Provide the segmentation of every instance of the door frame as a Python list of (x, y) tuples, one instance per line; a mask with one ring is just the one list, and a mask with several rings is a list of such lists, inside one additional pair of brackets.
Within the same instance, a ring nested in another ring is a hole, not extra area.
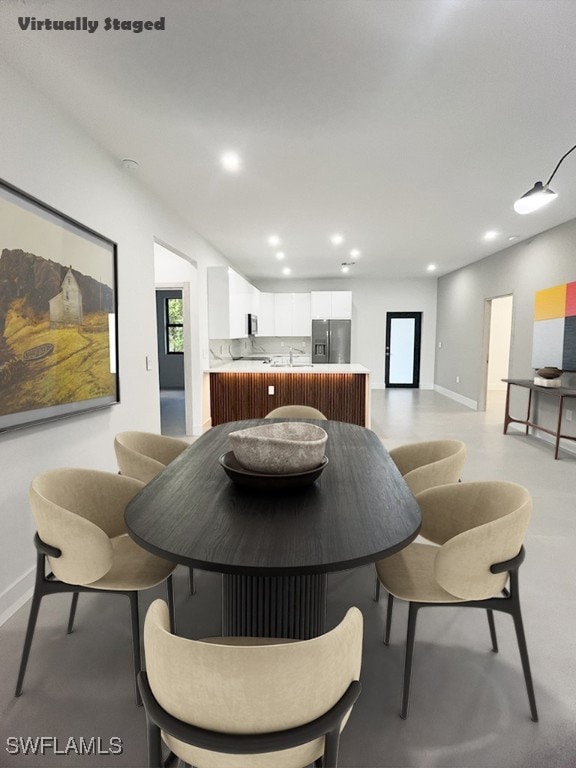
[(157, 291), (176, 290), (181, 291), (183, 303), (183, 322), (184, 350), (183, 354), (184, 374), (185, 427), (186, 435), (193, 435), (193, 416), (192, 399), (193, 395), (191, 361), (191, 353), (192, 349), (191, 338), (190, 305), (190, 282), (175, 282), (167, 283), (155, 283), (155, 295)]
[(514, 303), (515, 297), (513, 292), (502, 294), (484, 299), (483, 330), (481, 358), (481, 363), (480, 384), (477, 402), (477, 411), (487, 411), (488, 384), (489, 362), (490, 339), (492, 328), (492, 301), (510, 296), (512, 300), (511, 311), (511, 327), (509, 353), (508, 359), (510, 364), (511, 357), (514, 340)]
[[(419, 388), (420, 375), (421, 339), (422, 311), (418, 312), (386, 312), (386, 319), (385, 353), (384, 382), (386, 388)], [(390, 353), (391, 321), (395, 319), (411, 319), (415, 320), (414, 335), (413, 364), (413, 375), (412, 382), (408, 383), (390, 383), (389, 379), (390, 369)]]

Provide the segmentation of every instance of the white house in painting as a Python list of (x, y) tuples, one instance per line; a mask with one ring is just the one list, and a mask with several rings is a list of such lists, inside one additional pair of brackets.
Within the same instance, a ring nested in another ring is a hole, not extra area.
[(49, 301), (50, 324), (78, 325), (82, 323), (83, 315), (82, 296), (79, 285), (72, 272), (71, 268), (69, 268), (62, 282), (62, 291)]

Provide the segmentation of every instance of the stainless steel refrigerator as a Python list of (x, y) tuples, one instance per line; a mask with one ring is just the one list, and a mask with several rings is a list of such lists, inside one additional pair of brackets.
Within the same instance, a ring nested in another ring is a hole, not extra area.
[(312, 320), (312, 363), (350, 363), (351, 335), (351, 320)]

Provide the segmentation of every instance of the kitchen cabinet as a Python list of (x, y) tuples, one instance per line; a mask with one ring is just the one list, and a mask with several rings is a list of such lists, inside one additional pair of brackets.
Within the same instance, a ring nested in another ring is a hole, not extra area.
[(313, 291), (311, 294), (311, 319), (351, 319), (352, 315), (352, 291)]
[(310, 293), (275, 293), (274, 298), (274, 336), (311, 336), (311, 328)]
[(275, 335), (275, 294), (271, 293), (261, 292), (259, 296), (259, 308), (256, 313), (258, 317), (258, 336), (271, 337)]
[(247, 338), (247, 313), (258, 313), (259, 291), (246, 280), (233, 270), (226, 267), (208, 267), (207, 272), (208, 296), (208, 313), (209, 337), (219, 339)]
[(311, 293), (292, 293), (293, 300), (292, 311), (292, 336), (311, 336)]

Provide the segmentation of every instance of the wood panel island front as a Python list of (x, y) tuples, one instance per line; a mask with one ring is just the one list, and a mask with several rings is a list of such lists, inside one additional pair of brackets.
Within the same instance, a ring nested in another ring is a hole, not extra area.
[(234, 361), (209, 370), (210, 386), (211, 424), (215, 426), (226, 422), (247, 419), (262, 418), (273, 409), (282, 405), (301, 404), (318, 408), (329, 420), (340, 421), (365, 426), (370, 425), (370, 392), (369, 369), (357, 364), (324, 364), (281, 366), (273, 366), (257, 361)]

